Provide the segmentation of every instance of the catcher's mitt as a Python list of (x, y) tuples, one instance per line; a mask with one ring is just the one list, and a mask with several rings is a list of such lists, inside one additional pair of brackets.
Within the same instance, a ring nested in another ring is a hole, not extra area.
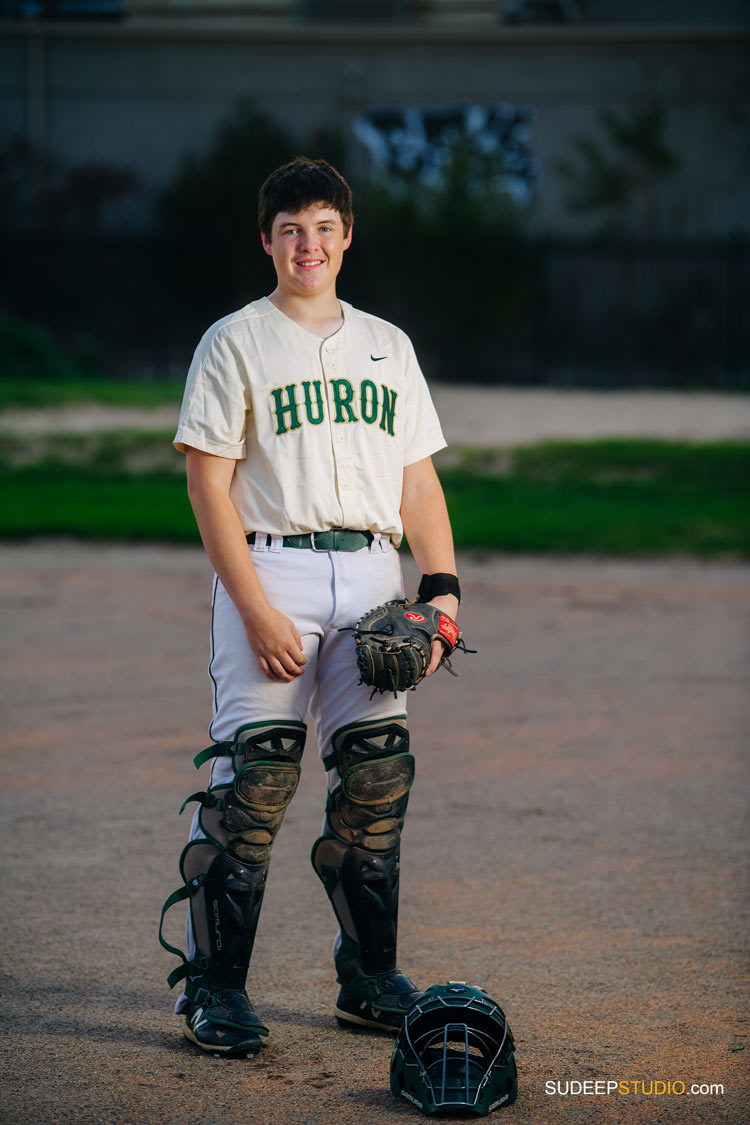
[(456, 648), (467, 651), (456, 622), (436, 607), (419, 602), (401, 599), (387, 602), (370, 610), (361, 617), (354, 628), (357, 661), (362, 683), (373, 686), (373, 695), (377, 692), (413, 690), (424, 677), (430, 662), (432, 643), (437, 638), (444, 643), (445, 652), (441, 662), (451, 674), (456, 675), (448, 658)]

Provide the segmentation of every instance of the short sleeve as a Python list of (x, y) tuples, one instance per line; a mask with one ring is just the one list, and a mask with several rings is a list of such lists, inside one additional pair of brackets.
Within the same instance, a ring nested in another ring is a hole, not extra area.
[(243, 459), (246, 454), (246, 428), (247, 414), (251, 407), (248, 379), (243, 360), (227, 333), (221, 330), (209, 329), (196, 350), (189, 370), (176, 434), (173, 443), (183, 453), (187, 445), (220, 457)]
[(406, 383), (407, 387), (404, 452), (404, 467), (408, 466), (433, 454), (447, 445), (426, 381), (418, 362), (411, 342), (407, 338), (405, 351)]

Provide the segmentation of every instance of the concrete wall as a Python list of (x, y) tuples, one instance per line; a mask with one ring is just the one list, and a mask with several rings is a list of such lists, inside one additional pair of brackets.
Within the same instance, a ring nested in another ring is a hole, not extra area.
[(103, 161), (131, 166), (147, 185), (132, 221), (146, 221), (149, 195), (168, 180), (183, 153), (203, 149), (217, 124), (238, 96), (246, 96), (293, 129), (303, 150), (310, 132), (323, 126), (339, 128), (348, 135), (353, 114), (385, 104), (440, 104), (455, 101), (507, 101), (536, 107), (532, 143), (544, 166), (544, 176), (533, 221), (536, 230), (580, 231), (586, 224), (565, 214), (555, 161), (570, 154), (573, 136), (602, 136), (597, 113), (603, 106), (623, 110), (656, 98), (666, 113), (667, 141), (682, 154), (683, 167), (671, 186), (651, 203), (653, 227), (675, 235), (718, 235), (750, 228), (748, 136), (750, 132), (748, 34), (734, 28), (483, 27), (457, 26), (354, 28), (266, 23), (143, 20), (111, 25), (0, 24), (0, 147), (20, 136), (69, 163)]

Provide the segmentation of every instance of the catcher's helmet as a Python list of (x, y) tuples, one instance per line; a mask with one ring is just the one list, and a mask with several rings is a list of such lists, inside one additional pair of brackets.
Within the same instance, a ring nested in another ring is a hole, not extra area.
[(451, 981), (430, 987), (408, 1011), (391, 1058), (391, 1090), (394, 1095), (403, 1097), (429, 1115), (440, 1112), (462, 1110), (484, 1115), (501, 1106), (513, 1103), (517, 1095), (517, 1073), (514, 1055), (514, 1041), (504, 1013), (483, 989)]

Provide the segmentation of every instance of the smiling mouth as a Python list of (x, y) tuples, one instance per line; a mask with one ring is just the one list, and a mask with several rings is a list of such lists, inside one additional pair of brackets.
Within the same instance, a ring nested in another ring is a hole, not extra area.
[(324, 264), (324, 260), (320, 259), (305, 259), (303, 260), (298, 260), (296, 263), (297, 266), (303, 268), (313, 268)]

